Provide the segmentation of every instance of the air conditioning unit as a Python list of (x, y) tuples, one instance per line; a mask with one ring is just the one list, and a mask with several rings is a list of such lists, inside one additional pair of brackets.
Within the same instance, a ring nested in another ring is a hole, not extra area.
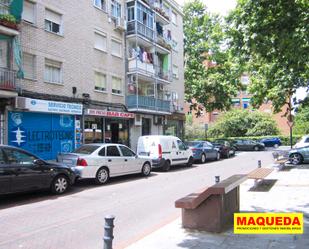
[(127, 26), (126, 22), (123, 18), (119, 17), (118, 17), (116, 18), (115, 19), (115, 29), (122, 31), (125, 31), (126, 30), (126, 26)]
[(130, 77), (129, 80), (130, 78), (130, 83), (132, 83), (132, 84), (137, 82), (137, 78), (135, 74), (133, 74), (128, 77)]
[(140, 114), (135, 114), (134, 123), (135, 126), (141, 126), (142, 124), (142, 118)]

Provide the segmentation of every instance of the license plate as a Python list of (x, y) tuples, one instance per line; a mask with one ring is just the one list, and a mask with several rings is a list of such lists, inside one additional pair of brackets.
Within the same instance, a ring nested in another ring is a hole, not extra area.
[(63, 163), (66, 164), (72, 164), (72, 160), (68, 159), (63, 159)]

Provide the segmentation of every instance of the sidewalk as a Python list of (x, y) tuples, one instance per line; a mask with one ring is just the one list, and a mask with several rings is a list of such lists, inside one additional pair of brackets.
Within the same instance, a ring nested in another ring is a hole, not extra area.
[(285, 249), (291, 248), (302, 249), (309, 248), (309, 164), (302, 167), (293, 167), (280, 171), (274, 171), (268, 176), (263, 184), (255, 190), (251, 189), (253, 186), (253, 180), (248, 180), (240, 186), (240, 211), (269, 212), (304, 212), (304, 234), (300, 235), (240, 235), (234, 234), (232, 228), (225, 232), (220, 234), (186, 230), (181, 227), (181, 218), (178, 219), (131, 245), (126, 249), (174, 249), (178, 248), (199, 249), (213, 249), (217, 248), (224, 249), (272, 249), (276, 248)]

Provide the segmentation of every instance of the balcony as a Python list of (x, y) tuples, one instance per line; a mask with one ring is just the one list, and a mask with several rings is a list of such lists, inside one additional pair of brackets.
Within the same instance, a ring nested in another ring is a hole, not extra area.
[(141, 62), (138, 58), (132, 58), (128, 60), (129, 72), (138, 72), (151, 77), (154, 77), (155, 73), (155, 69), (152, 63)]
[(130, 95), (128, 96), (127, 97), (127, 105), (129, 110), (131, 109), (132, 111), (137, 110), (145, 110), (151, 112), (158, 112), (169, 113), (171, 112), (171, 108), (170, 106), (171, 102), (166, 100), (162, 100), (147, 96), (142, 96)]
[(17, 24), (16, 19), (13, 15), (10, 14), (10, 1), (6, 0), (1, 0), (0, 3), (0, 33), (3, 34), (11, 36), (14, 36), (19, 34), (18, 32), (18, 28)]
[(166, 70), (161, 67), (157, 66), (155, 67), (156, 69), (156, 77), (160, 80), (161, 80), (165, 81), (169, 83), (172, 82), (172, 74), (171, 70)]
[(8, 69), (6, 68), (0, 68), (0, 90), (3, 90), (16, 91), (16, 72)]
[(127, 23), (127, 35), (138, 34), (152, 41), (154, 40), (154, 33), (153, 29), (152, 29), (148, 27), (142, 23), (138, 21), (131, 21)]

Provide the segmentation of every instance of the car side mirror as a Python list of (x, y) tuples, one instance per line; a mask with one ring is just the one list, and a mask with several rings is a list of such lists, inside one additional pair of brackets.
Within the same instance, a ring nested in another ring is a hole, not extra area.
[(46, 164), (45, 161), (44, 161), (40, 159), (35, 159), (33, 162), (33, 164), (38, 166), (42, 166)]

